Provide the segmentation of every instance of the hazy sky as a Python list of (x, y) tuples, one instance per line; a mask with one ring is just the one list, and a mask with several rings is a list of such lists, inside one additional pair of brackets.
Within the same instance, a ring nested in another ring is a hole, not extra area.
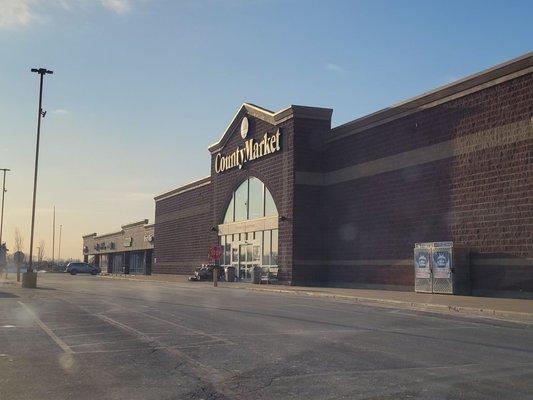
[(45, 80), (44, 109), (48, 111), (42, 127), (35, 242), (46, 240), (46, 257), (51, 256), (53, 204), (57, 210), (57, 223), (63, 223), (62, 256), (81, 257), (81, 234), (93, 232), (104, 233), (120, 229), (120, 225), (145, 218), (153, 220), (155, 195), (209, 174), (208, 145), (218, 140), (241, 102), (251, 102), (275, 110), (294, 104), (331, 107), (335, 126), (530, 51), (533, 40), (533, 1), (421, 1), (173, 0), (0, 0), (0, 168), (11, 168), (7, 181), (4, 239), (11, 248), (16, 226), (22, 231), (28, 248), (35, 141), (38, 78), (30, 72), (30, 67), (47, 67), (55, 72)]

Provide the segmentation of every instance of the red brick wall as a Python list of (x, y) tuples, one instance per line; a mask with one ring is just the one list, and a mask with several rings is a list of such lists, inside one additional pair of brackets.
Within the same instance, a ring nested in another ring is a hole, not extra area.
[(155, 234), (154, 255), (156, 260), (151, 271), (156, 274), (191, 274), (196, 266), (208, 262), (208, 252), (211, 245), (216, 243), (216, 233), (210, 232), (213, 225), (212, 216), (212, 189), (210, 184), (156, 202), (155, 219)]
[[(528, 140), (493, 147), (467, 154), (358, 179), (325, 187), (323, 201), (325, 258), (329, 260), (370, 260), (411, 259), (414, 242), (449, 241), (470, 245), (473, 259), (533, 257), (533, 140), (530, 135)], [(485, 131), (521, 121), (531, 124), (533, 116), (533, 77), (529, 74), (449, 102), (329, 143), (324, 152), (324, 165), (329, 171)], [(533, 268), (506, 265), (472, 266), (472, 285), (475, 290), (522, 290), (533, 291)], [(413, 285), (412, 267), (384, 267), (366, 266), (338, 266), (328, 268), (328, 279), (332, 281)]]

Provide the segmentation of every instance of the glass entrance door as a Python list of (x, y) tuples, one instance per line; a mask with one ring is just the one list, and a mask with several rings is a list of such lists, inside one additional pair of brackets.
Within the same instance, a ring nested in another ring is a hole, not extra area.
[(252, 276), (252, 272), (253, 268), (260, 265), (261, 251), (261, 247), (259, 243), (245, 243), (238, 245), (238, 274), (239, 280), (243, 281), (247, 281), (251, 280)]

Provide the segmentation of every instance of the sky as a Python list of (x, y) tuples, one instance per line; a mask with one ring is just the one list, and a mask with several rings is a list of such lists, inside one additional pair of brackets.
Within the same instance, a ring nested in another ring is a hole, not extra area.
[[(55, 205), (57, 230), (62, 223), (61, 257), (81, 258), (83, 233), (105, 233), (119, 230), (122, 224), (154, 217), (154, 196), (209, 174), (210, 160), (207, 147), (218, 140), (242, 102), (250, 102), (275, 111), (292, 104), (333, 108), (333, 127), (531, 51), (533, 42), (533, 1), (451, 1), (173, 0), (0, 0), (0, 168), (8, 168), (3, 240), (13, 248), (15, 228), (21, 231), (28, 253), (37, 116), (38, 76), (30, 72), (31, 67), (45, 67), (55, 72), (45, 78), (43, 109), (48, 112), (42, 123), (34, 246), (45, 241), (45, 259), (52, 256), (52, 210)], [(55, 257), (58, 252), (58, 237), (56, 232)]]

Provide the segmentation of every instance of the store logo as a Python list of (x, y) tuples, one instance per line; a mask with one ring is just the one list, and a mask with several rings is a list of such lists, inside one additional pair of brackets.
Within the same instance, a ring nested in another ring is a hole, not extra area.
[[(281, 133), (279, 129), (272, 135), (265, 134), (260, 141), (251, 138), (245, 141), (244, 147), (238, 147), (228, 155), (224, 156), (219, 153), (215, 158), (215, 172), (218, 173), (237, 167), (241, 169), (246, 162), (254, 160), (270, 154), (275, 153), (281, 150)], [(245, 136), (243, 136), (243, 124), (241, 124), (241, 135), (243, 138), (247, 135), (248, 129), (248, 122), (246, 122), (246, 134)]]
[(424, 268), (428, 267), (428, 260), (429, 262), (428, 255), (430, 254), (426, 253), (419, 253), (417, 260), (418, 268)]
[(444, 268), (448, 267), (448, 257), (449, 257), (447, 252), (444, 252), (438, 251), (433, 256), (435, 264), (438, 268)]
[(247, 118), (248, 117), (244, 117), (241, 123), (240, 132), (242, 138), (245, 139), (247, 136), (249, 128), (249, 122)]

